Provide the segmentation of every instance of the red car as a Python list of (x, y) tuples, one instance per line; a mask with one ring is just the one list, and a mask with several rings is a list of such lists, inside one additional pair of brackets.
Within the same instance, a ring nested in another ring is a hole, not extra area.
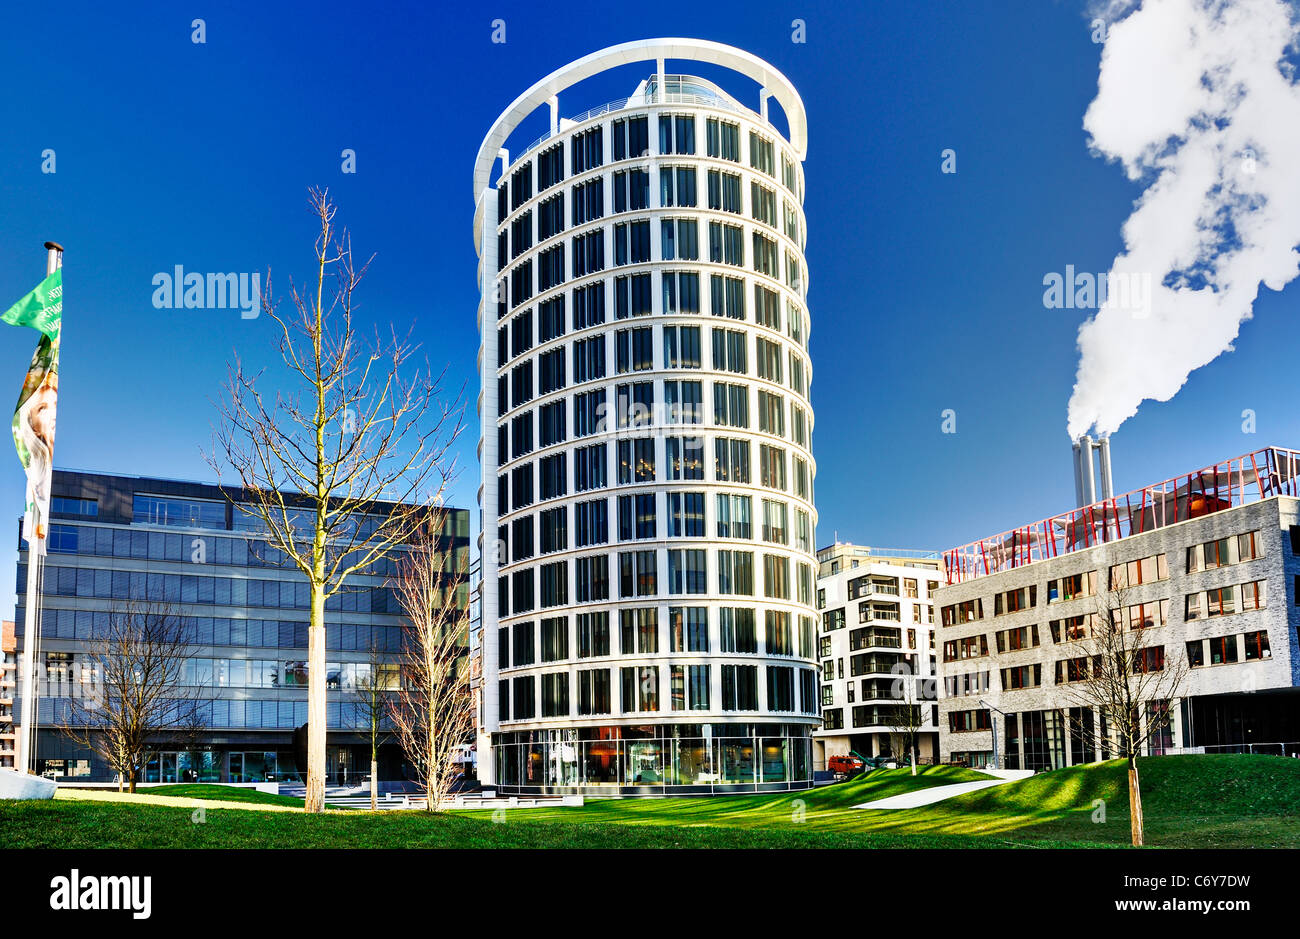
[(839, 774), (849, 774), (857, 772), (863, 769), (865, 764), (860, 758), (850, 755), (836, 755), (828, 759), (828, 769), (832, 772)]

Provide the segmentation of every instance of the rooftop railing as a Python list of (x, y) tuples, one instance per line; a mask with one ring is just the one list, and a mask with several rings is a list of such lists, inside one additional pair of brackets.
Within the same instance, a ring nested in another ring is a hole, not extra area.
[[(657, 105), (678, 105), (711, 107), (743, 114), (752, 117), (761, 117), (756, 112), (722, 96), (670, 91), (649, 91), (644, 93), (608, 102), (565, 120), (574, 125), (580, 124), (600, 116), (629, 108)], [(522, 157), (561, 132), (548, 130), (520, 151)]]
[(947, 585), (956, 584), (1112, 542), (1279, 495), (1300, 496), (1300, 451), (1271, 446), (1216, 464), (974, 542), (947, 551), (943, 554)]

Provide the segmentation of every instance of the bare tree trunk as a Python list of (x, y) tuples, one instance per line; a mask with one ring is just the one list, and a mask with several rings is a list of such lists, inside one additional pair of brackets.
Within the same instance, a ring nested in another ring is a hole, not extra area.
[(326, 761), (326, 681), (324, 609), (325, 595), (323, 586), (313, 584), (308, 656), (308, 766), (304, 809), (308, 813), (318, 813), (324, 810), (325, 765)]
[(377, 810), (377, 789), (378, 781), (377, 762), (372, 755), (370, 774), (370, 786), (371, 810)]
[(1131, 754), (1128, 759), (1128, 777), (1129, 803), (1131, 826), (1131, 840), (1133, 846), (1144, 846), (1144, 825), (1139, 775), (1137, 766), (1136, 755)]

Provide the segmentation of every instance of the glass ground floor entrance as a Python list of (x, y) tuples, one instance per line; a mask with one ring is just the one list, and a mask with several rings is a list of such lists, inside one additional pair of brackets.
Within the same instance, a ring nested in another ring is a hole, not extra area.
[(498, 788), (508, 792), (569, 792), (627, 790), (637, 794), (733, 791), (776, 791), (805, 788), (813, 784), (810, 727), (789, 724), (707, 725), (611, 726), (497, 734), (493, 742)]

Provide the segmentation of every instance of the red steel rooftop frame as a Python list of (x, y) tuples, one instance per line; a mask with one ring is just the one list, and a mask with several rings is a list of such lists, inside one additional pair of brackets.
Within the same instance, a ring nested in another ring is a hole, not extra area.
[(1026, 565), (1280, 495), (1300, 496), (1300, 450), (1268, 447), (1182, 475), (943, 552), (947, 585), (955, 584)]

